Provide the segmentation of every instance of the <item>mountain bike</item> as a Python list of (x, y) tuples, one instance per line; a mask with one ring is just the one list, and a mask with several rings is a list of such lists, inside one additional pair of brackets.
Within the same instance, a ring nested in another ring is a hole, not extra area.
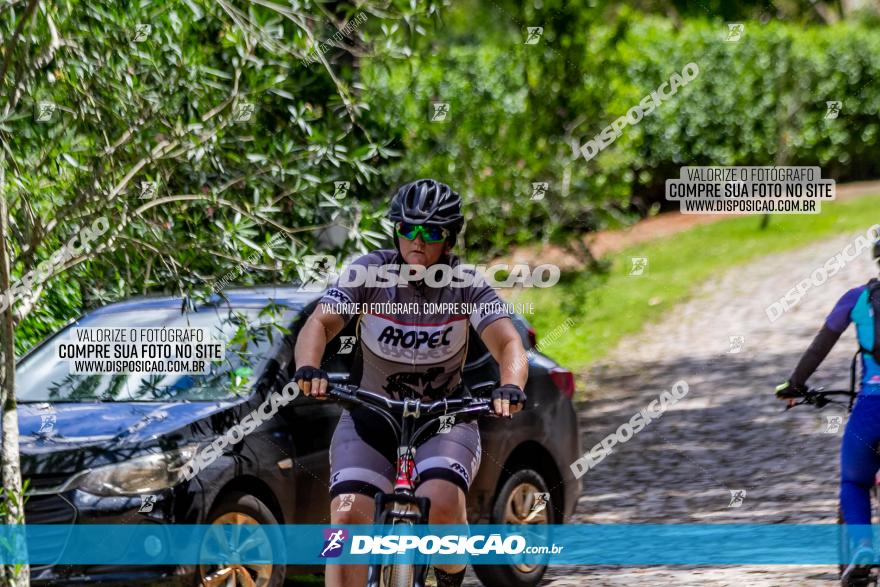
[[(328, 389), (328, 397), (333, 398), (347, 408), (358, 406), (368, 409), (380, 416), (389, 424), (398, 441), (395, 481), (392, 493), (378, 493), (375, 498), (374, 525), (390, 526), (389, 533), (404, 533), (415, 524), (428, 524), (431, 501), (427, 498), (416, 496), (415, 491), (417, 483), (414, 456), (417, 442), (435, 428), (442, 417), (452, 417), (456, 423), (471, 421), (491, 411), (491, 400), (470, 398), (470, 389), (464, 387), (464, 397), (431, 401), (423, 401), (416, 399), (395, 400), (361, 389), (354, 385), (331, 383)], [(424, 587), (429, 564), (414, 565), (411, 556), (391, 564), (376, 563), (369, 565), (367, 587)], [(480, 385), (479, 389), (496, 385), (492, 383)]]
[[(857, 395), (855, 388), (858, 352), (853, 357), (850, 370), (850, 382), (849, 389), (843, 390), (827, 390), (820, 388), (809, 389), (803, 393), (799, 400), (785, 410), (800, 405), (811, 405), (819, 409), (823, 408), (831, 404), (846, 405), (847, 415), (851, 412)], [(838, 522), (840, 526), (839, 545), (840, 559), (839, 570), (841, 574), (847, 565), (846, 561), (851, 559), (852, 554), (843, 519), (842, 513), (838, 508)], [(877, 567), (871, 569), (870, 575), (857, 585), (863, 586), (878, 585)], [(872, 489), (873, 504), (880, 504), (880, 471)], [(836, 397), (844, 397), (845, 401), (834, 399)]]

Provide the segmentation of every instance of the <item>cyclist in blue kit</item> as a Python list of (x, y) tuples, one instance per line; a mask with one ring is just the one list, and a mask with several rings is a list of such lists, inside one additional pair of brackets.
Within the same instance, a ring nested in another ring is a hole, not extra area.
[[(778, 399), (793, 401), (807, 390), (806, 382), (828, 354), (850, 323), (854, 323), (860, 348), (861, 368), (858, 397), (845, 429), (840, 454), (841, 463), (840, 506), (845, 524), (861, 526), (849, 533), (854, 547), (854, 556), (842, 573), (841, 584), (845, 586), (861, 584), (870, 572), (870, 563), (874, 558), (870, 530), (862, 527), (871, 524), (870, 491), (880, 464), (880, 368), (880, 279), (871, 279), (868, 283), (849, 290), (841, 297), (826, 319), (823, 326), (801, 358), (789, 380), (775, 388)], [(880, 261), (880, 241), (875, 241), (873, 248), (874, 259)]]
[[(494, 412), (509, 417), (524, 406), (528, 362), (522, 340), (502, 302), (492, 288), (477, 279), (458, 285), (430, 286), (425, 279), (379, 286), (362, 284), (355, 278), (372, 266), (410, 264), (428, 268), (443, 263), (454, 269), (461, 263), (450, 251), (463, 224), (460, 196), (448, 186), (428, 178), (403, 185), (393, 197), (388, 215), (394, 224), (396, 250), (377, 250), (355, 260), (332, 289), (328, 290), (301, 330), (296, 342), (294, 379), (305, 394), (320, 398), (327, 396), (328, 378), (320, 364), (327, 342), (336, 337), (357, 310), (358, 354), (352, 377), (360, 388), (396, 399), (442, 399), (458, 392), (471, 327), (476, 331), (500, 367), (500, 384), (492, 394)], [(372, 523), (375, 494), (392, 491), (397, 445), (387, 426), (367, 409), (344, 410), (330, 444), (332, 525)], [(415, 494), (430, 498), (429, 524), (466, 524), (465, 496), (479, 468), (481, 453), (479, 429), (476, 422), (457, 422), (446, 432), (432, 436), (418, 446), (414, 456), (419, 482)], [(366, 583), (367, 568), (363, 565), (327, 565), (325, 583), (329, 586), (360, 586)], [(435, 566), (438, 587), (458, 587), (464, 579), (465, 565)], [(402, 310), (392, 315), (381, 308), (393, 305)], [(428, 314), (420, 308), (435, 308)], [(338, 507), (345, 498), (346, 508)]]

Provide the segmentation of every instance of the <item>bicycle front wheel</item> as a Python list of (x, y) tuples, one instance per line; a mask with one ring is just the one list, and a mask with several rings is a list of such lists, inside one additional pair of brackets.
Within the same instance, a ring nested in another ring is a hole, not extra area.
[[(415, 574), (416, 568), (412, 561), (412, 554), (399, 555), (402, 559), (398, 564), (388, 565), (383, 565), (380, 570), (380, 587), (413, 587), (416, 578)], [(398, 534), (408, 533), (413, 524), (408, 521), (396, 521), (392, 524), (392, 528), (399, 530)]]

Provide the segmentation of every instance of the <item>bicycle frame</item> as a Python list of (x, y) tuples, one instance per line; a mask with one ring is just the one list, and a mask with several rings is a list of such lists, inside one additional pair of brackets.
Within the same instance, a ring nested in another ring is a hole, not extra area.
[[(374, 519), (376, 524), (386, 525), (404, 521), (415, 524), (428, 524), (430, 511), (430, 499), (415, 496), (416, 483), (413, 478), (416, 473), (413, 446), (415, 422), (419, 412), (418, 405), (413, 406), (418, 401), (406, 401), (400, 425), (394, 488), (392, 493), (380, 493), (376, 495)], [(368, 570), (367, 587), (379, 587), (383, 565), (373, 563)], [(427, 577), (428, 565), (414, 565), (413, 587), (423, 587)]]
[[(430, 499), (416, 495), (414, 445), (427, 430), (442, 416), (464, 416), (469, 419), (490, 411), (489, 400), (475, 400), (469, 397), (428, 402), (412, 399), (398, 401), (361, 390), (355, 386), (331, 384), (329, 395), (345, 404), (361, 406), (380, 416), (390, 425), (398, 440), (395, 480), (393, 493), (377, 493), (375, 499), (374, 525), (428, 524), (430, 509)], [(367, 587), (379, 587), (384, 564), (376, 563), (369, 565)], [(413, 565), (412, 587), (424, 587), (429, 564)], [(393, 417), (392, 410), (400, 412), (400, 423)], [(418, 420), (423, 415), (429, 418), (417, 428)]]

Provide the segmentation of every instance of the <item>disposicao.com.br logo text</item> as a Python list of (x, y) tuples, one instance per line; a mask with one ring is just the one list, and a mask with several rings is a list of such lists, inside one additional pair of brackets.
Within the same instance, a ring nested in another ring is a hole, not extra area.
[(465, 554), (475, 556), (483, 555), (558, 554), (564, 547), (555, 545), (547, 546), (527, 546), (526, 540), (523, 536), (515, 535), (503, 537), (499, 534), (469, 536), (463, 535), (432, 535), (418, 536), (412, 535), (394, 536), (377, 536), (355, 535), (351, 538), (350, 554), (403, 554), (414, 550), (420, 554), (459, 555)]

